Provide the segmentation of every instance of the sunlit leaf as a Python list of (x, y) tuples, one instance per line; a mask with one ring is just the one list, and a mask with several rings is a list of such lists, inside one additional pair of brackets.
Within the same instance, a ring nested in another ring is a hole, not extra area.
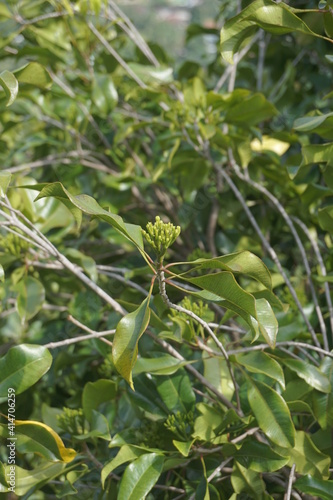
[(19, 87), (18, 82), (14, 75), (10, 72), (6, 70), (1, 73), (0, 74), (0, 85), (3, 89), (5, 93), (6, 99), (6, 106), (10, 106), (15, 100), (17, 96)]
[(13, 347), (0, 360), (0, 371), (1, 375), (0, 388), (0, 397), (7, 397), (8, 388), (15, 389), (16, 394), (20, 394), (33, 385), (47, 372), (51, 365), (52, 361), (52, 357), (48, 350), (42, 346), (23, 344), (22, 345)]
[(149, 453), (142, 455), (129, 465), (123, 474), (119, 489), (118, 496), (118, 500), (136, 500), (145, 498), (146, 496), (156, 483), (162, 471), (164, 457), (155, 453)]
[(329, 475), (330, 457), (322, 453), (314, 444), (310, 436), (306, 433), (302, 431), (297, 431), (296, 436), (295, 447), (291, 450), (289, 450), (290, 456), (289, 466), (295, 463), (297, 472), (301, 474), (309, 474), (319, 479), (328, 479)]
[(255, 0), (237, 15), (226, 22), (221, 31), (221, 49), (222, 57), (227, 61), (232, 63), (234, 54), (239, 51), (244, 44), (254, 35), (259, 27), (273, 34), (282, 35), (290, 32), (294, 32), (321, 37), (310, 29), (305, 22), (296, 15), (299, 11), (282, 2), (277, 4), (271, 0)]
[(324, 374), (317, 368), (308, 362), (300, 360), (294, 359), (282, 359), (282, 363), (304, 380), (312, 387), (316, 389), (321, 392), (330, 393), (331, 389), (331, 385), (326, 375)]

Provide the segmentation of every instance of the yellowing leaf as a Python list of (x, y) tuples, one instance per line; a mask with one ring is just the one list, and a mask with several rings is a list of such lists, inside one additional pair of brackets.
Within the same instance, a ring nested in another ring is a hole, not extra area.
[(289, 149), (290, 145), (289, 143), (267, 136), (263, 136), (262, 141), (257, 138), (251, 142), (251, 149), (256, 152), (271, 151), (275, 153), (279, 156), (281, 156)]
[(60, 460), (66, 463), (70, 462), (76, 457), (76, 451), (70, 448), (66, 448), (63, 442), (57, 433), (50, 427), (43, 423), (35, 421), (28, 421), (16, 420), (15, 422), (17, 435), (25, 436), (25, 446), (26, 452), (34, 452), (40, 454), (49, 460), (56, 461)]

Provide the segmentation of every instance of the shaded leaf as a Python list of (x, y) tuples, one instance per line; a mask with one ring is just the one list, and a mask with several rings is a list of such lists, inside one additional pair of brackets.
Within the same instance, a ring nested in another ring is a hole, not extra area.
[(104, 402), (112, 401), (116, 395), (117, 389), (115, 381), (100, 379), (95, 382), (88, 382), (85, 386), (83, 390), (82, 397), (82, 406), (85, 416), (89, 422), (91, 421), (92, 415), (93, 410), (97, 410), (99, 405)]
[(302, 477), (298, 478), (294, 484), (294, 487), (302, 492), (319, 498), (323, 500), (332, 500), (333, 485), (333, 481), (319, 479), (311, 476), (312, 475), (307, 475)]
[(112, 356), (115, 367), (120, 374), (128, 383), (133, 390), (132, 370), (137, 358), (138, 350), (138, 341), (146, 329), (149, 323), (150, 315), (149, 302), (151, 297), (147, 297), (142, 303), (139, 308), (123, 317), (120, 321), (117, 326), (112, 348)]
[[(313, 405), (313, 410), (316, 417), (321, 427), (324, 429), (333, 427), (333, 394), (332, 389), (329, 393), (325, 393), (313, 391), (312, 397)], [(320, 369), (326, 375), (332, 387), (333, 387), (333, 360), (326, 356), (322, 362)]]
[(164, 403), (170, 412), (176, 413), (178, 411), (185, 413), (192, 409), (196, 399), (190, 380), (184, 369), (182, 369), (172, 376), (160, 376), (156, 381), (157, 390)]
[(261, 332), (265, 340), (273, 348), (275, 345), (278, 326), (276, 318), (267, 300), (263, 298), (255, 300), (254, 296), (244, 290), (239, 286), (231, 272), (224, 271), (219, 273), (192, 278), (187, 278), (181, 277), (181, 279), (198, 286), (204, 290), (204, 292), (192, 292), (190, 293), (206, 300), (214, 300), (223, 299), (222, 306), (235, 312), (241, 316), (249, 325), (254, 334), (254, 341), (259, 336), (259, 332)]
[(290, 448), (294, 446), (295, 440), (295, 430), (287, 404), (284, 400), (275, 390), (263, 383), (249, 379), (248, 398), (251, 407), (259, 426), (268, 437), (276, 444), (285, 448)]
[(236, 460), (244, 467), (258, 472), (273, 472), (280, 469), (287, 464), (289, 460), (289, 456), (281, 455), (265, 444), (253, 440), (244, 442), (240, 449), (236, 451), (235, 456)]

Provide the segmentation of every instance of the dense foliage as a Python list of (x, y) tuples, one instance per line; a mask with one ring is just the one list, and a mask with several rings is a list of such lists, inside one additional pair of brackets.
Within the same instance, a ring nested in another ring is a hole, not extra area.
[(333, 177), (332, 46), (333, 26), (332, 1), (275, 2), (271, 0), (222, 2), (218, 17), (209, 27), (191, 23), (185, 38), (207, 56), (174, 63), (165, 47), (145, 41), (117, 2), (109, 0), (8, 1), (0, 3), (0, 131), (0, 294), (1, 298), (0, 423), (0, 496), (37, 499), (64, 498), (77, 495), (80, 499), (229, 499), (332, 498), (333, 352), (333, 310), (330, 284), (333, 280)]

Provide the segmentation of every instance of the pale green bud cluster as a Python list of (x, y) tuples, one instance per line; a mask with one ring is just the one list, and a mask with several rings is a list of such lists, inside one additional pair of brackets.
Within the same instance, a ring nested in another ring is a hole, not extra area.
[(185, 297), (182, 301), (181, 305), (186, 309), (192, 312), (198, 316), (202, 318), (204, 316), (208, 309), (208, 305), (203, 302), (202, 300), (198, 300), (197, 302), (193, 302), (187, 297)]
[(0, 250), (6, 253), (19, 257), (23, 254), (25, 254), (29, 248), (29, 243), (21, 238), (17, 235), (12, 233), (8, 233), (4, 236), (0, 235)]
[(178, 412), (175, 414), (170, 414), (164, 424), (167, 429), (175, 434), (182, 439), (188, 439), (191, 435), (193, 431), (194, 423), (194, 415), (192, 411), (186, 413)]
[(72, 409), (64, 407), (63, 409), (63, 413), (57, 416), (58, 425), (65, 431), (70, 433), (72, 435), (80, 435), (85, 434), (86, 430), (86, 424), (84, 415), (82, 409)]
[(146, 240), (155, 252), (159, 260), (162, 260), (166, 252), (167, 248), (169, 248), (180, 234), (181, 230), (180, 226), (175, 226), (171, 223), (165, 223), (161, 220), (159, 216), (156, 216), (154, 225), (150, 221), (146, 226), (146, 231), (142, 229), (142, 232)]

